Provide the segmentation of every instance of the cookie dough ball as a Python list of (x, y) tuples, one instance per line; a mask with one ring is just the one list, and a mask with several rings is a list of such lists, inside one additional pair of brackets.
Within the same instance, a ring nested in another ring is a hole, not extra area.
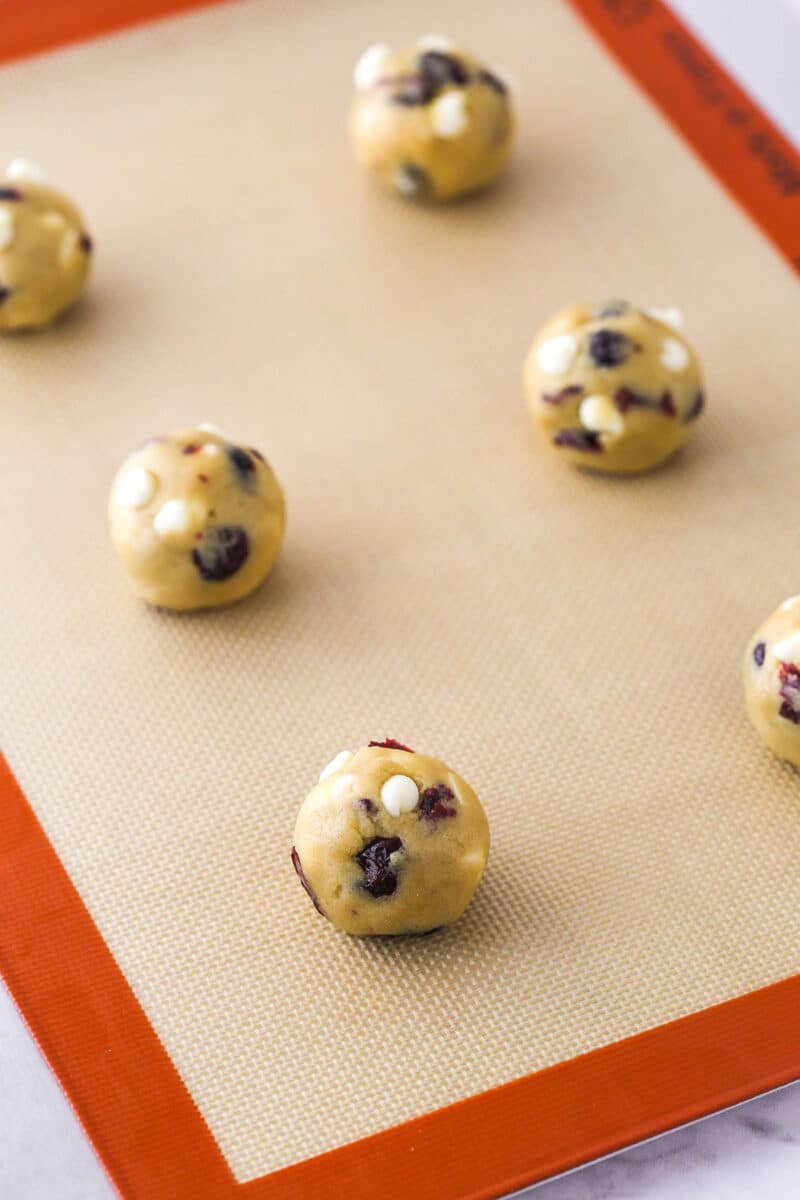
[(751, 720), (767, 746), (782, 758), (800, 767), (800, 596), (793, 596), (778, 607), (751, 638), (744, 660), (744, 681), (746, 705)]
[(570, 307), (559, 312), (537, 334), (524, 367), (525, 391), (535, 424), (562, 456), (574, 463), (604, 472), (631, 473), (650, 469), (667, 459), (688, 439), (705, 405), (698, 359), (682, 333), (683, 319), (679, 309), (641, 309), (623, 300)]
[(25, 160), (17, 159), (10, 164), (0, 182), (0, 332), (45, 327), (75, 302), (85, 287), (89, 276), (92, 253), (92, 241), (85, 229), (81, 215), (71, 202), (49, 185), (40, 169)]
[(258, 587), (273, 565), (280, 549), (285, 526), (284, 494), (272, 470), (259, 451), (234, 444), (213, 425), (204, 424), (150, 441), (127, 458), (117, 473), (110, 493), (109, 510), (112, 543), (138, 594), (149, 603), (169, 609), (182, 610), (219, 606), (239, 599)]
[(353, 73), (356, 91), (349, 124), (357, 158), (385, 188), (417, 200), (446, 201), (488, 185), (502, 171), (511, 149), (514, 123), (509, 83), (503, 73), (460, 51), (447, 39), (431, 36), (421, 39), (413, 49), (394, 53), (387, 45), (374, 45), (363, 53)]
[(292, 859), (296, 872), (318, 911), (340, 930), (356, 936), (424, 933), (454, 922), (463, 914), (483, 874), (489, 851), (489, 827), (482, 805), (467, 783), (440, 760), (420, 754), (391, 739), (373, 743), (354, 754), (343, 750), (325, 769), (300, 809), (295, 828)]

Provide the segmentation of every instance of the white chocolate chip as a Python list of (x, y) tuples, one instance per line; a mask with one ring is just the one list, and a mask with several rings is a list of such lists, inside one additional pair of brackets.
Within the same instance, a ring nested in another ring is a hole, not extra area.
[(666, 308), (651, 307), (645, 309), (646, 314), (658, 321), (670, 327), (677, 332), (682, 332), (685, 324), (685, 319), (682, 310), (676, 307)]
[(549, 338), (540, 344), (536, 351), (536, 361), (539, 368), (543, 373), (549, 376), (559, 376), (564, 374), (570, 367), (578, 351), (578, 341), (572, 334), (564, 333)]
[(48, 178), (40, 166), (28, 159), (19, 157), (12, 160), (7, 166), (5, 172), (5, 177), (11, 181), (26, 182), (42, 185), (48, 183)]
[(800, 665), (800, 633), (795, 632), (779, 642), (774, 643), (771, 648), (773, 656), (780, 661), (788, 663), (796, 666)]
[(382, 42), (371, 46), (361, 54), (354, 69), (353, 78), (355, 88), (359, 91), (368, 91), (377, 83), (381, 75), (385, 64), (391, 55), (391, 48)]
[(319, 776), (319, 783), (323, 782), (327, 777), (337, 771), (342, 767), (353, 757), (352, 752), (344, 750), (340, 752), (324, 767)]
[(358, 787), (358, 777), (353, 774), (348, 774), (340, 777), (333, 782), (332, 787), (332, 793), (333, 799), (337, 802), (341, 802), (355, 795)]
[(675, 338), (668, 337), (662, 342), (660, 360), (663, 366), (672, 372), (682, 372), (688, 366), (690, 359), (689, 353), (685, 345)]
[(455, 49), (455, 43), (449, 38), (445, 36), (436, 34), (425, 34), (417, 40), (416, 47), (421, 50), (426, 51), (433, 51), (445, 53), (449, 52)]
[(166, 502), (159, 510), (154, 519), (153, 524), (156, 533), (163, 538), (168, 537), (173, 534), (185, 534), (190, 530), (191, 518), (189, 507), (183, 499), (173, 499)]
[(800, 595), (796, 595), (785, 600), (780, 606), (780, 611), (788, 611), (795, 607), (800, 601)]
[(156, 476), (146, 468), (141, 466), (134, 466), (125, 472), (119, 481), (115, 490), (115, 501), (120, 507), (136, 509), (141, 508), (148, 504), (155, 494), (158, 482)]
[(209, 422), (202, 422), (197, 426), (198, 430), (223, 436), (221, 429), (216, 424)]
[(402, 813), (411, 812), (416, 808), (419, 802), (419, 790), (415, 781), (406, 775), (398, 774), (388, 778), (381, 787), (380, 797), (384, 807), (390, 815), (397, 817)]
[(7, 209), (0, 209), (0, 251), (7, 249), (12, 244), (14, 237), (14, 223), (12, 215)]
[(201, 452), (210, 457), (218, 455), (221, 453), (219, 446), (214, 443), (204, 443), (201, 448)]
[(443, 94), (432, 105), (430, 111), (431, 124), (435, 134), (440, 137), (447, 139), (457, 137), (466, 129), (468, 121), (466, 106), (466, 96), (464, 90), (452, 90)]
[(581, 403), (579, 410), (579, 418), (582, 426), (592, 432), (616, 435), (622, 433), (624, 426), (624, 421), (622, 415), (616, 408), (608, 396), (601, 394), (588, 395)]
[(64, 233), (62, 237), (59, 249), (59, 260), (62, 265), (66, 265), (78, 250), (80, 237), (78, 231), (74, 228), (68, 228)]

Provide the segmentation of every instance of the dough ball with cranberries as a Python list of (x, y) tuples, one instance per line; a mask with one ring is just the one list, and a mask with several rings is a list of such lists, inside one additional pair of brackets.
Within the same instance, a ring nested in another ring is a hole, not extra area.
[(354, 72), (355, 93), (349, 125), (357, 159), (384, 188), (416, 201), (447, 201), (489, 185), (502, 170), (510, 153), (514, 129), (513, 105), (507, 75), (458, 50), (448, 39), (428, 34), (411, 49), (395, 52), (384, 44), (371, 45), (359, 59)]
[(575, 306), (560, 311), (538, 332), (526, 361), (524, 376), (527, 401), (536, 426), (560, 455), (574, 464), (612, 473), (635, 473), (655, 467), (671, 456), (691, 435), (704, 408), (703, 384), (697, 356), (683, 334), (683, 317), (678, 309), (641, 309), (623, 300), (600, 304)]
[(769, 748), (782, 758), (800, 767), (800, 596), (794, 596), (783, 603), (767, 619), (750, 640), (744, 660), (744, 681), (746, 705), (751, 721)]
[(150, 440), (127, 458), (117, 473), (110, 493), (109, 512), (112, 543), (137, 593), (149, 603), (169, 609), (182, 610), (219, 606), (239, 599), (260, 585), (277, 558), (285, 527), (284, 494), (269, 464), (257, 450), (232, 442), (215, 427), (207, 424)]
[(489, 851), (489, 827), (484, 809), (471, 787), (444, 763), (390, 739), (354, 753), (342, 750), (325, 768), (300, 809), (295, 828), (292, 861), (299, 878), (315, 907), (335, 928), (356, 936), (422, 934), (456, 921), (466, 909), (483, 874)]
[(0, 331), (40, 328), (47, 325), (73, 304), (84, 290), (90, 273), (93, 246), (80, 213), (75, 206), (49, 184), (40, 168), (24, 159), (15, 159), (0, 177)]

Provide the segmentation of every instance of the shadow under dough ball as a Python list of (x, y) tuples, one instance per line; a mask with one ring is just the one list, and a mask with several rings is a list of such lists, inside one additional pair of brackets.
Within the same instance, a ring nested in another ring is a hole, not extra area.
[(524, 367), (524, 383), (528, 405), (536, 427), (559, 454), (577, 465), (608, 473), (633, 473), (648, 470), (664, 462), (690, 438), (705, 405), (699, 360), (683, 334), (683, 317), (678, 309), (643, 309), (621, 300), (600, 304), (571, 306), (557, 313), (536, 335)]
[(455, 922), (466, 909), (483, 874), (489, 854), (489, 826), (483, 807), (471, 787), (444, 763), (391, 740), (371, 744), (354, 754), (344, 750), (325, 768), (300, 809), (295, 826), (292, 863), (315, 908), (336, 928), (354, 936), (421, 934)]
[(381, 43), (364, 51), (354, 70), (355, 95), (350, 116), (350, 130), (356, 158), (385, 189), (417, 201), (448, 201), (487, 186), (500, 174), (509, 156), (514, 134), (514, 115), (510, 84), (506, 74), (457, 49), (448, 39), (430, 35), (420, 39), (412, 49), (396, 52)]
[(108, 504), (113, 546), (137, 593), (147, 602), (167, 609), (184, 610), (219, 606), (235, 601), (253, 591), (267, 575), (278, 556), (285, 528), (284, 494), (269, 464), (257, 450), (236, 445), (214, 426), (204, 424), (151, 440), (124, 460), (113, 482)]
[(743, 670), (746, 707), (751, 720), (764, 742), (775, 754), (796, 766), (800, 766), (800, 596), (794, 596), (783, 602), (767, 619), (752, 636), (745, 655)]
[(46, 326), (74, 304), (85, 288), (90, 273), (93, 243), (84, 226), (83, 218), (75, 206), (49, 184), (40, 168), (23, 158), (10, 163), (0, 181), (0, 332), (36, 329)]

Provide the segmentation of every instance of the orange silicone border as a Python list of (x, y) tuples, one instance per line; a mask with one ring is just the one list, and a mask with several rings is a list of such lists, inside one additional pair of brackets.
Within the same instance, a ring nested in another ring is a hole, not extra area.
[[(247, 1184), (237, 1185), (214, 1141), (8, 768), (0, 755), (0, 967), (31, 1030), (61, 1082), (109, 1174), (127, 1200), (325, 1200), (331, 1194), (371, 1200), (378, 1177), (385, 1200), (487, 1200), (800, 1077), (800, 1038), (796, 1033), (800, 975), (532, 1075)], [(660, 0), (569, 0), (796, 269), (800, 269), (800, 192), (785, 189), (800, 172), (800, 156)], [(198, 6), (198, 0), (21, 0), (2, 7), (0, 62), (144, 20)], [(784, 189), (769, 175), (780, 165)], [(757, 153), (748, 140), (758, 134)]]
[[(568, 0), (600, 40), (693, 148), (697, 155), (757, 224), (796, 271), (800, 274), (800, 153), (692, 33), (661, 0)], [(659, 189), (659, 180), (654, 176), (654, 188)], [(664, 181), (665, 195), (669, 185)]]
[(236, 1183), (204, 1122), (62, 866), (4, 760), (0, 756), (0, 969), (42, 1050), (58, 1076), (110, 1176), (127, 1200), (327, 1200), (333, 1193), (354, 1200), (374, 1200), (376, 1178), (386, 1200), (488, 1200), (796, 1078), (800, 1073), (800, 1039), (797, 1034), (800, 975), (550, 1068), (246, 1184)]
[(0, 0), (0, 62), (13, 60), (100, 35), (114, 32), (132, 25), (198, 8), (224, 3), (229, 0), (8, 0), (4, 3)]

